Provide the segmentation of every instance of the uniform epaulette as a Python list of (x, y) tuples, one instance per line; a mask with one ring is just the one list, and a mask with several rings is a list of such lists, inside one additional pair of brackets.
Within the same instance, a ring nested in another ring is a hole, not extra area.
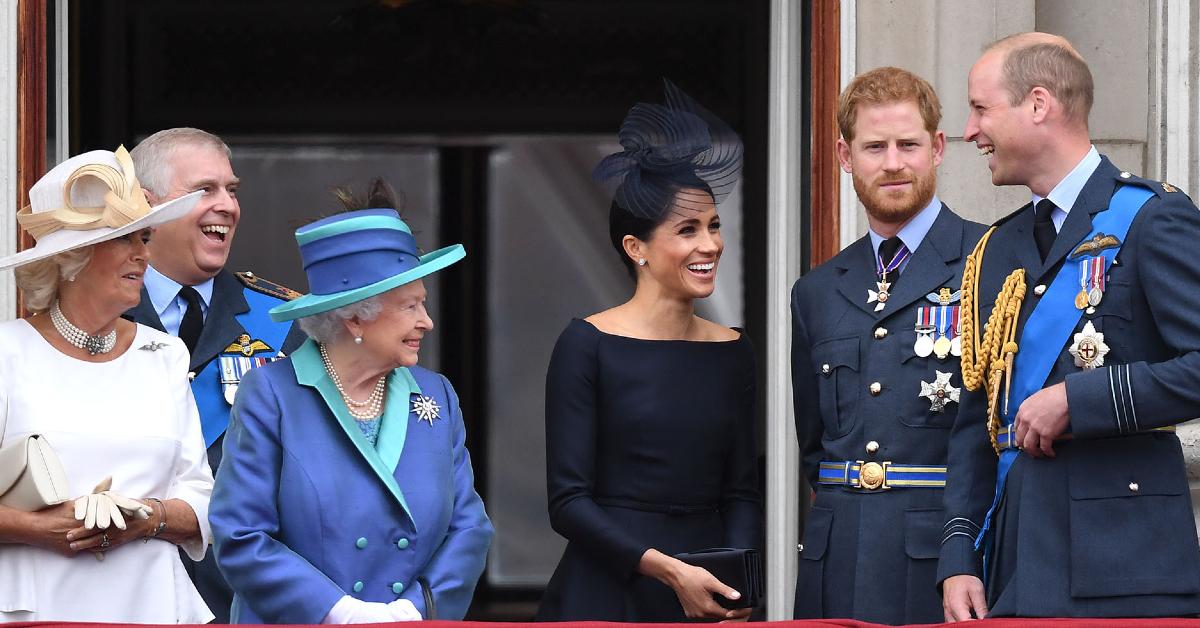
[(302, 296), (301, 293), (276, 283), (264, 279), (249, 271), (234, 273), (237, 278), (248, 288), (257, 292), (269, 295), (286, 301), (290, 301)]
[(1138, 176), (1125, 171), (1121, 171), (1118, 176), (1119, 182), (1126, 184), (1135, 184), (1150, 190), (1158, 196), (1164, 197), (1168, 194), (1184, 193), (1176, 187), (1165, 181), (1157, 181)]

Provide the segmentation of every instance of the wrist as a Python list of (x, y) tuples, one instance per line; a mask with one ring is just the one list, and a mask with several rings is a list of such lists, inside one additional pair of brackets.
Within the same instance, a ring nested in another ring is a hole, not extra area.
[(152, 513), (150, 517), (146, 520), (149, 524), (147, 532), (143, 537), (144, 541), (159, 537), (167, 528), (167, 516), (165, 504), (158, 498), (149, 497), (145, 498), (144, 502), (151, 507)]

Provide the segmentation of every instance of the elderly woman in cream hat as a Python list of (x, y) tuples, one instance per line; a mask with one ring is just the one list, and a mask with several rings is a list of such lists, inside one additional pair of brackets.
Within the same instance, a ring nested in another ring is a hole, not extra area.
[(0, 451), (10, 451), (35, 434), (50, 444), (60, 463), (58, 497), (32, 509), (6, 504), (4, 485), (0, 490), (0, 621), (72, 621), (137, 623), (201, 623), (213, 618), (187, 577), (176, 546), (199, 561), (208, 542), (207, 508), (213, 482), (187, 377), (188, 351), (178, 339), (120, 318), (122, 313), (139, 302), (153, 227), (184, 215), (197, 200), (194, 194), (149, 208), (124, 147), (115, 152), (94, 151), (69, 159), (52, 170), (30, 189), (31, 206), (19, 211), (18, 222), (37, 239), (35, 247), (0, 260), (0, 269), (16, 267), (16, 279), (32, 317), (0, 323)]
[(312, 292), (269, 311), (275, 321), (297, 320), (310, 339), (286, 359), (253, 370), (243, 378), (233, 407), (210, 513), (218, 564), (235, 594), (231, 617), (233, 623), (369, 623), (427, 619), (463, 619), (494, 532), (474, 486), (461, 409), (453, 387), (445, 377), (416, 365), (423, 337), (433, 329), (422, 278), (465, 257), (464, 249), (457, 244), (420, 256), (413, 235), (378, 182), (370, 199), (356, 206), (376, 207), (337, 214), (295, 231)]

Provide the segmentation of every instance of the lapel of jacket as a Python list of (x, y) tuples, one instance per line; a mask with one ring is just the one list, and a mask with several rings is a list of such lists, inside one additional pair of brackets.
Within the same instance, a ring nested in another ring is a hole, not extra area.
[(232, 273), (222, 270), (214, 279), (212, 299), (207, 317), (191, 357), (190, 370), (197, 372), (245, 332), (243, 325), (237, 320), (237, 316), (250, 310), (245, 298), (241, 284)]
[(943, 286), (954, 277), (955, 271), (952, 264), (962, 257), (963, 220), (952, 212), (943, 204), (935, 221), (908, 262), (888, 299), (885, 309), (879, 314), (882, 319), (900, 311), (913, 302)]
[[(291, 356), (298, 383), (316, 389), (346, 435), (375, 474), (385, 485), (412, 522), (415, 530), (416, 522), (394, 475), (395, 461), (390, 468), (377, 450), (366, 439), (347, 409), (339, 393), (326, 371), (315, 341), (310, 339), (304, 342)], [(389, 382), (389, 406), (381, 423), (380, 439), (384, 438), (384, 421), (388, 426), (390, 444), (386, 449), (395, 451), (396, 461), (399, 457), (399, 450), (403, 448), (407, 422), (408, 395), (399, 398), (391, 396), (396, 387), (395, 380), (404, 378), (392, 376)], [(400, 429), (396, 427), (397, 414), (402, 414), (404, 428)], [(398, 399), (402, 400), (398, 406), (392, 407)], [(400, 447), (395, 446), (398, 439)]]
[(863, 311), (874, 316), (876, 303), (867, 303), (868, 291), (876, 289), (877, 285), (876, 264), (874, 252), (869, 236), (864, 236), (852, 244), (832, 261), (840, 272), (836, 287), (842, 296)]
[(1092, 216), (1101, 211), (1106, 210), (1113, 194), (1118, 170), (1106, 157), (1102, 157), (1101, 162), (1082, 189), (1064, 222), (1045, 261), (1040, 267), (1038, 275), (1039, 280), (1043, 278), (1074, 249), (1077, 244), (1092, 231)]
[(1032, 203), (1028, 203), (1019, 210), (1018, 214), (1011, 219), (1015, 233), (1009, 248), (1013, 257), (1012, 261), (1020, 267), (1026, 269), (1027, 281), (1033, 282), (1038, 279), (1042, 263), (1033, 234), (1034, 209)]
[(156, 311), (144, 285), (141, 290), (141, 299), (138, 305), (126, 311), (123, 315), (123, 317), (137, 323), (151, 327), (165, 333), (165, 329)]
[(386, 469), (394, 475), (401, 454), (405, 444), (411, 409), (410, 396), (422, 393), (408, 368), (401, 367), (394, 370), (388, 381), (387, 400), (381, 420), (380, 429), (375, 449)]

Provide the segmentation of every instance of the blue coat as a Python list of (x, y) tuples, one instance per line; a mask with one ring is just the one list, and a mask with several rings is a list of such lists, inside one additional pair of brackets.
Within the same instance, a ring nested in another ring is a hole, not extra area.
[[(418, 576), (430, 584), (439, 619), (461, 619), (466, 613), (494, 531), (475, 488), (459, 401), (445, 377), (419, 367), (397, 369), (388, 380), (388, 396), (376, 448), (372, 447), (352, 420), (324, 368), (316, 345), (309, 340), (286, 360), (255, 369), (243, 379), (225, 440), (224, 455), (209, 511), (218, 565), (235, 592), (231, 619), (236, 623), (317, 624), (344, 594), (372, 602), (390, 602), (402, 597), (411, 600), (423, 616), (427, 613)], [(412, 410), (412, 401), (430, 397), (441, 410), (428, 423)]]
[[(801, 449), (803, 470), (817, 494), (805, 526), (796, 595), (796, 618), (842, 617), (881, 623), (925, 623), (942, 621), (941, 605), (935, 586), (936, 560), (944, 517), (941, 508), (942, 488), (906, 487), (870, 491), (816, 483), (820, 461), (872, 461), (914, 465), (945, 465), (949, 430), (959, 409), (956, 402), (935, 413), (929, 400), (919, 396), (923, 382), (934, 383), (938, 372), (951, 373), (950, 385), (961, 387), (958, 359), (948, 354), (945, 360), (915, 355), (917, 308), (934, 306), (926, 297), (947, 287), (956, 292), (961, 281), (964, 262), (985, 228), (961, 218), (944, 206), (895, 284), (884, 310), (877, 312), (866, 296), (877, 280), (875, 254), (867, 235), (797, 281), (792, 292), (792, 373), (796, 425)], [(879, 394), (871, 394), (871, 383), (879, 382)]]
[[(1110, 348), (1102, 366), (1088, 371), (1077, 367), (1067, 349), (1073, 339), (1038, 339), (1058, 355), (1043, 387), (1066, 381), (1071, 439), (1054, 443), (1056, 457), (1035, 459), (1020, 453), (1009, 471), (1003, 503), (992, 523), (993, 554), (988, 577), (989, 603), (994, 615), (1118, 617), (1200, 614), (1200, 557), (1180, 443), (1173, 433), (1145, 431), (1193, 419), (1200, 408), (1200, 267), (1195, 260), (1200, 234), (1200, 211), (1183, 193), (1120, 171), (1104, 157), (1068, 214), (1044, 264), (1039, 257), (1033, 235), (1033, 210), (1028, 205), (999, 223), (984, 254), (978, 289), (980, 323), (986, 322), (1003, 281), (1014, 268), (1025, 268), (1028, 289), (1017, 321), (1020, 331), (1039, 301), (1039, 285), (1049, 285), (1063, 260), (1092, 229), (1093, 217), (1106, 211), (1118, 184), (1138, 185), (1153, 192), (1133, 221), (1107, 278), (1107, 288), (1094, 313), (1080, 316), (1075, 334), (1090, 320)], [(945, 493), (948, 523), (940, 553), (938, 581), (957, 574), (983, 575), (980, 553), (975, 551), (973, 534), (981, 526), (994, 494), (998, 463), (986, 430), (986, 390), (964, 392), (950, 444), (950, 477)], [(1019, 351), (1036, 348), (1025, 338)]]

